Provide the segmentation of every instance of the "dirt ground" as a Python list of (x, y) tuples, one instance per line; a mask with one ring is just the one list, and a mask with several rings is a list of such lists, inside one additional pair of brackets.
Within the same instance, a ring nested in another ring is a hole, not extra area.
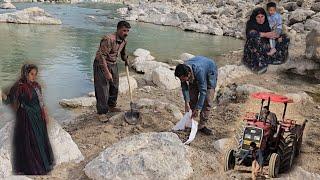
[[(107, 119), (118, 114), (110, 114), (107, 116), (98, 116), (95, 112), (95, 108), (82, 109), (82, 113), (78, 116), (72, 124), (65, 124), (64, 129), (70, 134), (84, 156), (85, 160), (78, 164), (68, 163), (60, 165), (53, 170), (50, 175), (42, 177), (31, 177), (35, 179), (90, 179), (82, 172), (85, 165), (98, 155), (103, 150), (125, 137), (145, 132), (158, 132), (169, 131), (177, 121), (170, 113), (164, 109), (145, 109), (141, 110), (142, 116), (142, 122), (138, 125), (129, 125), (121, 118), (115, 121), (102, 122), (98, 119)], [(287, 113), (287, 117), (301, 121), (307, 118), (308, 122), (305, 130), (301, 156), (296, 159), (294, 166), (299, 166), (308, 171), (320, 174), (320, 167), (318, 163), (320, 159), (320, 102), (317, 98), (320, 93), (320, 82), (315, 80), (289, 74), (277, 74), (270, 72), (262, 75), (251, 75), (235, 81), (239, 84), (244, 84), (248, 83), (267, 88), (280, 94), (284, 94), (293, 92), (306, 91), (313, 95), (315, 102), (298, 103), (289, 105)], [(249, 98), (232, 103), (215, 105), (211, 112), (208, 127), (213, 128), (214, 136), (208, 136), (198, 133), (195, 139), (188, 148), (195, 154), (191, 158), (194, 171), (193, 176), (189, 179), (230, 179), (235, 178), (234, 173), (241, 174), (241, 179), (245, 179), (250, 178), (250, 172), (245, 169), (238, 169), (231, 173), (224, 173), (222, 164), (223, 160), (223, 154), (220, 154), (213, 146), (213, 141), (223, 138), (233, 138), (239, 124), (242, 120), (244, 113), (248, 111), (257, 112), (259, 109), (260, 102)], [(182, 113), (184, 109), (182, 95), (179, 90), (166, 91), (157, 88), (150, 92), (146, 92), (139, 90), (135, 90), (134, 95), (134, 100), (141, 98), (155, 99), (162, 102), (169, 102), (178, 106)], [(118, 102), (118, 106), (124, 111), (129, 110), (129, 106), (128, 95), (120, 95)], [(241, 57), (241, 51), (218, 57), (228, 59), (228, 61), (239, 62), (239, 57)], [(279, 117), (283, 109), (281, 105), (272, 105), (271, 110), (276, 112)], [(184, 142), (188, 136), (188, 132), (177, 133)], [(139, 80), (139, 87), (144, 86)], [(217, 168), (217, 163), (220, 164)]]

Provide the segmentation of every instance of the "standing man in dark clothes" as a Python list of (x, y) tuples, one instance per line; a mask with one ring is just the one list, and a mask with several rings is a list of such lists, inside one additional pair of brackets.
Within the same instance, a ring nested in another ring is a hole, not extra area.
[(264, 160), (262, 151), (258, 148), (255, 142), (251, 142), (250, 145), (250, 150), (247, 151), (243, 156), (237, 163), (240, 165), (249, 154), (251, 154), (252, 158), (252, 179), (255, 180), (259, 173), (262, 175), (263, 175), (263, 166)]
[(192, 117), (195, 118), (199, 116), (199, 111), (201, 111), (200, 116), (200, 120), (198, 130), (206, 135), (212, 135), (212, 130), (206, 127), (206, 125), (213, 102), (214, 94), (216, 86), (218, 73), (217, 67), (214, 60), (201, 56), (196, 56), (186, 61), (184, 64), (177, 65), (175, 71), (175, 76), (179, 78), (181, 82), (182, 92), (184, 97), (185, 103), (185, 111), (188, 112), (191, 108), (192, 112)]
[(127, 43), (126, 38), (128, 34), (131, 27), (129, 23), (125, 21), (120, 21), (117, 25), (117, 31), (114, 33), (106, 35), (101, 40), (99, 49), (96, 53), (96, 55), (93, 66), (94, 76), (94, 80), (95, 94), (97, 101), (96, 105), (98, 114), (105, 114), (108, 112), (119, 112), (120, 108), (116, 108), (117, 102), (119, 82), (119, 76), (117, 63), (117, 59), (120, 54), (122, 59), (128, 66), (128, 58), (126, 54), (125, 49)]

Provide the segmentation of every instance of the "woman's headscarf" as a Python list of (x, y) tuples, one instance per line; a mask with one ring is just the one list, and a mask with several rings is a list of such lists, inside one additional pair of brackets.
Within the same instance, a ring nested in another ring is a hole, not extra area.
[(20, 82), (27, 83), (32, 83), (28, 81), (28, 74), (32, 71), (30, 70), (36, 69), (34, 70), (38, 71), (38, 69), (36, 65), (32, 64), (24, 64), (21, 69), (21, 73)]
[(18, 94), (24, 93), (28, 95), (31, 100), (32, 94), (32, 90), (35, 89), (39, 89), (41, 92), (41, 88), (40, 85), (36, 82), (30, 82), (32, 81), (28, 80), (28, 76), (31, 71), (31, 70), (36, 69), (34, 70), (38, 71), (38, 69), (36, 65), (32, 64), (24, 64), (21, 69), (21, 75), (18, 81), (13, 85), (12, 90), (15, 91), (15, 97), (17, 97), (20, 95)]
[[(271, 30), (268, 20), (266, 11), (262, 8), (261, 7), (259, 8), (254, 9), (251, 15), (249, 20), (247, 21), (246, 28), (246, 33), (248, 36), (248, 33), (252, 30), (254, 30), (258, 32), (270, 32)], [(258, 24), (256, 21), (256, 16), (258, 15), (261, 14), (265, 16), (265, 20), (263, 24)]]

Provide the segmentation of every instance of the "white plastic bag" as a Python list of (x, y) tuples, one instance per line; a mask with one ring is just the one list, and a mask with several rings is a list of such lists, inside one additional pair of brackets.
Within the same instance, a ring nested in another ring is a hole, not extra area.
[(198, 122), (197, 122), (191, 118), (192, 114), (192, 113), (191, 109), (189, 112), (185, 113), (185, 114), (181, 120), (173, 127), (173, 130), (177, 131), (178, 130), (183, 130), (187, 127), (191, 128), (191, 131), (188, 140), (183, 144), (190, 144), (194, 139), (196, 135), (198, 128)]
[(198, 128), (198, 122), (192, 119), (192, 125), (190, 134), (188, 140), (183, 144), (187, 144), (186, 145), (191, 143), (194, 139), (196, 135)]
[[(178, 130), (183, 130), (187, 127), (191, 127), (191, 119), (192, 111), (190, 110), (189, 112), (185, 113), (185, 114), (181, 120), (173, 127), (173, 130), (177, 131)], [(185, 126), (188, 125), (190, 126)]]

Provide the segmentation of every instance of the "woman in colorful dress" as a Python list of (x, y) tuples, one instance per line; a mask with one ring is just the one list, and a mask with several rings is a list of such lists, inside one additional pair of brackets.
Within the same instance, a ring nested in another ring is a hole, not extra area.
[(41, 89), (40, 85), (35, 81), (38, 71), (37, 65), (27, 64), (22, 67), (20, 79), (12, 86), (8, 95), (2, 94), (2, 99), (5, 104), (11, 104), (16, 113), (16, 120), (13, 141), (13, 170), (15, 174), (36, 175), (44, 175), (51, 171), (54, 164), (54, 159), (52, 150), (48, 136), (47, 127), (48, 117), (44, 106)]

